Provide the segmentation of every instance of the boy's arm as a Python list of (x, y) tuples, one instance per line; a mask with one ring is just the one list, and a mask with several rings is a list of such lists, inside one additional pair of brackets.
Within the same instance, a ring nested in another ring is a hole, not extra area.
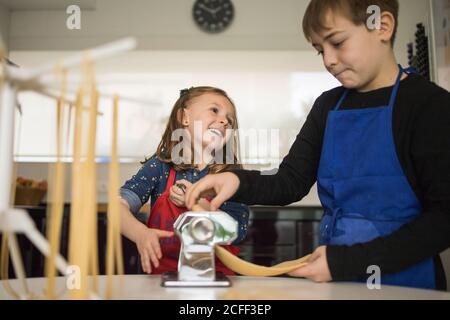
[(423, 211), (419, 217), (390, 235), (385, 237), (381, 237), (367, 243), (350, 246), (327, 246), (327, 258), (330, 271), (334, 280), (350, 280), (366, 274), (367, 267), (371, 265), (378, 265), (383, 273), (391, 273), (400, 271), (427, 258), (436, 256), (441, 252), (450, 247), (450, 94), (443, 92), (430, 98), (421, 113), (417, 115), (412, 138), (411, 152), (420, 191)]
[(238, 222), (238, 237), (234, 240), (233, 244), (237, 244), (244, 240), (247, 234), (248, 229), (249, 217), (249, 209), (247, 206), (240, 203), (232, 202), (224, 202), (220, 209), (221, 210), (227, 213), (232, 217)]
[(281, 163), (277, 172), (270, 174), (266, 172), (243, 170), (238, 170), (233, 172), (238, 176), (240, 182), (238, 190), (231, 200), (249, 205), (257, 204), (264, 205), (286, 205), (300, 200), (307, 195), (313, 185), (316, 181), (317, 173), (321, 152), (322, 144), (326, 121), (326, 114), (327, 110), (322, 106), (322, 95), (316, 101), (301, 130), (297, 136), (288, 154)]

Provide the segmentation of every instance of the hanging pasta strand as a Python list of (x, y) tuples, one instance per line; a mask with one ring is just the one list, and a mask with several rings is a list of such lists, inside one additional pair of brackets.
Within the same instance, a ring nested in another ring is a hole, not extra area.
[[(111, 143), (111, 160), (109, 170), (108, 210), (107, 215), (108, 220), (107, 229), (107, 240), (106, 263), (106, 299), (113, 299), (113, 281), (114, 267), (115, 265), (117, 274), (121, 276), (123, 275), (123, 263), (122, 246), (120, 230), (119, 200), (117, 192), (119, 188), (119, 175), (118, 152), (117, 142), (118, 138), (118, 104), (119, 98), (115, 94), (113, 102), (112, 142)], [(122, 290), (123, 284), (123, 278), (120, 276), (120, 287)]]
[(74, 299), (87, 298), (87, 290), (86, 286), (87, 278), (87, 259), (82, 251), (83, 247), (87, 253), (85, 241), (81, 240), (77, 233), (81, 232), (85, 233), (81, 214), (83, 213), (80, 207), (81, 203), (80, 199), (82, 195), (81, 184), (83, 180), (83, 173), (80, 162), (81, 154), (82, 111), (83, 97), (84, 93), (82, 87), (77, 94), (77, 98), (75, 106), (74, 129), (73, 161), (72, 166), (72, 186), (69, 240), (69, 263), (76, 268), (72, 270), (79, 273), (73, 279), (75, 283), (71, 283), (71, 291), (70, 297)]
[(66, 130), (67, 130), (66, 135), (66, 146), (68, 146), (70, 145), (70, 141), (72, 129), (72, 115), (74, 112), (74, 106), (71, 102), (68, 106), (67, 125), (68, 123)]
[(54, 168), (50, 168), (49, 172), (53, 172), (53, 176), (49, 185), (51, 186), (47, 216), (47, 236), (50, 246), (50, 255), (46, 258), (45, 273), (47, 280), (47, 299), (56, 299), (55, 288), (56, 278), (56, 257), (60, 250), (60, 244), (61, 230), (64, 207), (64, 196), (65, 166), (62, 160), (63, 152), (64, 119), (65, 101), (67, 85), (67, 70), (59, 70), (62, 82), (61, 89), (61, 95), (57, 102), (56, 117), (56, 162)]
[(77, 94), (77, 98), (75, 103), (73, 156), (72, 171), (72, 186), (69, 239), (69, 262), (74, 268), (73, 283), (70, 283), (70, 298), (75, 299), (86, 299), (88, 296), (87, 277), (88, 257), (88, 241), (86, 232), (85, 215), (82, 205), (84, 173), (82, 162), (82, 148), (83, 114), (82, 109), (84, 101), (84, 86), (81, 86)]
[[(114, 180), (110, 189), (111, 193), (111, 198), (109, 202), (115, 205), (114, 221), (115, 223), (114, 233), (115, 237), (115, 250), (117, 271), (118, 275), (122, 276), (124, 274), (122, 241), (120, 219), (120, 203), (116, 193), (119, 188), (119, 172), (118, 149), (118, 103), (119, 99), (117, 95), (114, 98), (113, 131), (112, 144), (112, 159), (111, 174)], [(121, 289), (123, 286), (123, 279), (121, 276)]]
[[(16, 128), (15, 148), (15, 152), (19, 153), (20, 151), (20, 147), (22, 128), (22, 113), (19, 107), (19, 112), (18, 117), (15, 118), (17, 127)], [(18, 165), (17, 161), (13, 161), (12, 176), (12, 181), (11, 179), (12, 184), (11, 189), (10, 206), (13, 207), (15, 203), (16, 188), (17, 182), (17, 169)], [(1, 84), (0, 82), (0, 86), (1, 88)]]
[[(98, 93), (96, 89), (92, 65), (87, 58), (83, 63), (83, 83), (78, 95), (75, 110), (74, 145), (72, 174), (73, 178), (72, 185), (72, 205), (70, 217), (69, 259), (71, 264), (76, 266), (79, 272), (79, 285), (71, 291), (70, 297), (74, 299), (87, 299), (89, 290), (88, 275), (92, 275), (92, 280), (94, 292), (98, 291), (97, 285), (98, 265), (97, 232), (96, 170), (95, 161), (96, 131), (96, 126), (98, 103)], [(89, 98), (88, 115), (83, 110), (85, 96)]]
[(88, 143), (88, 150), (86, 162), (87, 179), (86, 190), (85, 203), (89, 221), (88, 225), (90, 228), (90, 237), (91, 245), (89, 246), (90, 252), (89, 261), (90, 259), (89, 269), (89, 273), (92, 277), (92, 287), (94, 292), (98, 293), (98, 283), (97, 279), (98, 273), (98, 238), (97, 223), (98, 219), (97, 204), (96, 171), (95, 155), (96, 143), (97, 118), (98, 106), (98, 93), (95, 84), (94, 73), (92, 64), (87, 64), (87, 74), (89, 78), (90, 90), (89, 120)]

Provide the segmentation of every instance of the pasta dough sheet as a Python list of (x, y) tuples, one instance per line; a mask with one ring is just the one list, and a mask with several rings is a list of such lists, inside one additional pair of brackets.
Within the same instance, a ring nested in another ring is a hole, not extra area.
[(251, 263), (243, 260), (234, 255), (220, 246), (216, 246), (215, 249), (216, 256), (220, 259), (225, 266), (237, 273), (242, 275), (249, 276), (275, 276), (287, 273), (299, 268), (306, 266), (308, 264), (308, 260), (311, 255), (300, 258), (296, 260), (286, 261), (271, 267), (262, 266)]

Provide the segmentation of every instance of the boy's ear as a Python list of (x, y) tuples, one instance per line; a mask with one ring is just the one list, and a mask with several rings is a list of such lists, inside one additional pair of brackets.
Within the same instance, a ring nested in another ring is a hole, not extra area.
[(188, 126), (189, 124), (189, 115), (186, 108), (180, 108), (177, 113), (177, 120), (184, 126)]
[(381, 13), (380, 26), (380, 30), (378, 30), (380, 38), (382, 41), (390, 43), (393, 36), (396, 24), (396, 21), (393, 15), (389, 12), (386, 11)]

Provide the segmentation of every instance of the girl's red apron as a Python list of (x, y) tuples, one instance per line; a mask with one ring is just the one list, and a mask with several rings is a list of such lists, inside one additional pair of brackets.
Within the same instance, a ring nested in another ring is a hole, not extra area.
[[(151, 210), (149, 218), (146, 225), (151, 228), (169, 231), (174, 231), (173, 228), (174, 223), (179, 216), (180, 215), (188, 210), (184, 207), (178, 207), (169, 199), (170, 189), (175, 181), (176, 171), (171, 167), (165, 191), (164, 191), (156, 201)], [(180, 242), (178, 236), (174, 234), (174, 236), (169, 238), (161, 238), (160, 242), (162, 254), (162, 258), (160, 259), (158, 268), (152, 268), (152, 274), (160, 274), (166, 272), (170, 272), (177, 271), (178, 267), (178, 260), (180, 249)], [(216, 268), (216, 271), (221, 272), (227, 275), (235, 275), (232, 271), (226, 267), (216, 258), (215, 264)], [(239, 248), (235, 246), (229, 245), (223, 247), (235, 255), (239, 253)]]

